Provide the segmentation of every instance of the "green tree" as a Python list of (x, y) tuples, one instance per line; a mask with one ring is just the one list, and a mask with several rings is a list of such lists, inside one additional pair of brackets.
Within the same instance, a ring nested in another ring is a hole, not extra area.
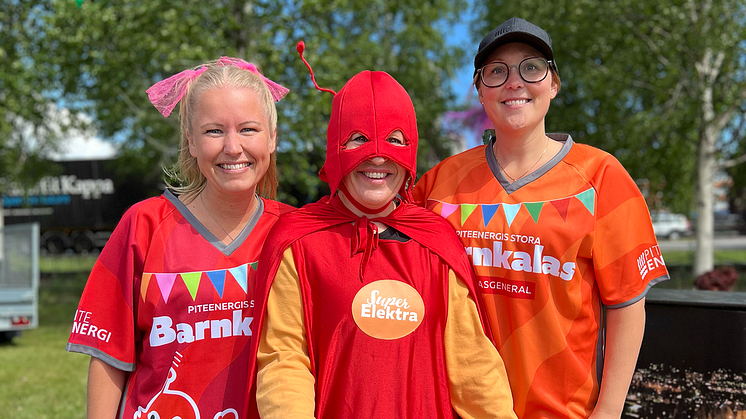
[(697, 215), (696, 225), (698, 249), (695, 264), (696, 275), (713, 269), (713, 204), (712, 189), (714, 172), (727, 163), (739, 163), (731, 158), (744, 140), (736, 128), (743, 115), (746, 98), (746, 44), (746, 3), (742, 0), (701, 1), (687, 0), (622, 0), (611, 2), (595, 0), (559, 0), (548, 6), (546, 2), (535, 0), (518, 2), (478, 0), (477, 7), (479, 19), (475, 26), (475, 37), (480, 36), (507, 18), (514, 16), (522, 17), (541, 26), (551, 34), (562, 81), (562, 89), (547, 118), (548, 131), (568, 131), (576, 140), (597, 146), (614, 154), (635, 178), (649, 180), (651, 194), (674, 211), (688, 211), (696, 207)]
[(418, 113), (421, 168), (428, 168), (450, 152), (439, 125), (439, 117), (454, 99), (446, 83), (459, 63), (460, 49), (444, 47), (443, 29), (465, 5), (465, 0), (436, 0), (425, 2), (410, 0), (257, 1), (179, 2), (164, 1), (104, 0), (84, 2), (80, 8), (73, 2), (56, 0), (46, 8), (44, 32), (33, 60), (56, 70), (45, 74), (47, 82), (59, 88), (67, 102), (92, 115), (94, 125), (104, 138), (123, 140), (123, 153), (131, 158), (135, 166), (151, 168), (150, 176), (160, 176), (160, 168), (174, 163), (178, 141), (178, 116), (163, 119), (149, 103), (145, 91), (151, 84), (184, 69), (224, 55), (241, 57), (258, 64), (268, 77), (291, 89), (291, 93), (278, 105), (279, 117), (278, 137), (279, 141), (280, 200), (297, 205), (316, 200), (325, 189), (316, 175), (325, 157), (325, 131), (333, 97), (313, 89), (308, 72), (295, 51), (296, 42), (303, 39), (307, 44), (306, 56), (313, 65), (319, 85), (338, 91), (352, 75), (365, 69), (388, 71), (409, 91)]
[(43, 160), (45, 154), (56, 149), (57, 141), (72, 122), (68, 112), (60, 111), (55, 104), (54, 95), (43, 87), (39, 73), (29, 58), (34, 51), (40, 26), (39, 13), (45, 9), (42, 1), (35, 5), (29, 2), (3, 0), (0, 9), (0, 87), (0, 167), (0, 194), (4, 191), (11, 182), (32, 183), (45, 173), (46, 167)]

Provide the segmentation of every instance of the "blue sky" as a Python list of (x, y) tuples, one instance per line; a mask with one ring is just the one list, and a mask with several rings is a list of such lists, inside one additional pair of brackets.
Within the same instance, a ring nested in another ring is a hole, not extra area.
[(463, 66), (457, 71), (456, 76), (451, 82), (452, 89), (459, 96), (459, 104), (464, 104), (470, 97), (473, 101), (473, 89), (471, 86), (473, 70), (473, 64), (472, 60), (477, 50), (479, 40), (474, 41), (469, 33), (469, 24), (472, 19), (472, 15), (471, 11), (472, 7), (471, 1), (469, 1), (468, 11), (464, 12), (461, 20), (456, 24), (449, 28), (451, 32), (446, 32), (446, 42), (450, 45), (457, 45), (463, 48), (466, 52)]

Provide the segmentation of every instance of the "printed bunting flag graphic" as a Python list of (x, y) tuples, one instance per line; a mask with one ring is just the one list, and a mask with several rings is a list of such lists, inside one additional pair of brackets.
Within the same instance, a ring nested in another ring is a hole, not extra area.
[(187, 289), (193, 301), (195, 301), (199, 287), (203, 278), (203, 273), (207, 274), (207, 276), (221, 299), (224, 293), (226, 277), (226, 272), (230, 272), (237, 284), (242, 288), (245, 293), (248, 293), (248, 267), (255, 271), (257, 268), (257, 262), (251, 262), (236, 267), (209, 271), (205, 271), (174, 273), (143, 273), (140, 290), (143, 300), (145, 299), (146, 294), (149, 283), (154, 275), (165, 303), (167, 303), (177, 277), (180, 277)]
[(190, 272), (188, 273), (181, 273), (181, 277), (189, 292), (191, 296), (193, 301), (196, 299), (196, 295), (198, 290), (201, 278), (201, 272)]
[(144, 301), (146, 297), (147, 290), (151, 277), (152, 279), (152, 274), (147, 273), (143, 273), (140, 289), (141, 293), (142, 300)]
[[(436, 204), (441, 203), (440, 214), (443, 218), (446, 218), (457, 210), (460, 210), (461, 224), (463, 226), (467, 220), (477, 209), (481, 209), (484, 226), (485, 228), (494, 217), (499, 207), (502, 206), (507, 224), (511, 225), (523, 205), (529, 213), (535, 224), (538, 224), (540, 216), (544, 206), (547, 202), (552, 204), (564, 221), (567, 221), (568, 212), (570, 201), (574, 198), (581, 202), (591, 215), (595, 215), (595, 189), (592, 187), (575, 195), (554, 200), (533, 202), (528, 202), (513, 204), (504, 203), (492, 204), (475, 204), (471, 203), (453, 204), (436, 200), (428, 200)], [(435, 206), (430, 207), (435, 211)]]
[(454, 212), (459, 208), (459, 205), (450, 204), (446, 203), (443, 203), (441, 211), (441, 217), (446, 218)]
[[(248, 268), (249, 264), (245, 264), (234, 268), (227, 269), (231, 274), (244, 291), (247, 292)], [(256, 262), (253, 263), (256, 264)]]
[(208, 276), (219, 295), (222, 299), (224, 289), (225, 281), (226, 270), (216, 270), (214, 271), (207, 271), (205, 272)]
[(500, 205), (501, 204), (481, 204), (484, 226), (486, 227), (494, 216), (496, 212)]
[(521, 204), (503, 204), (503, 208), (508, 226), (512, 226), (511, 225), (515, 218), (521, 206)]
[(567, 198), (550, 201), (551, 204), (556, 208), (563, 220), (567, 221), (566, 220), (569, 204), (571, 198)]
[(528, 211), (534, 221), (535, 224), (538, 224), (538, 219), (544, 204), (543, 202), (537, 202), (533, 203), (525, 203), (524, 205)]
[(477, 206), (476, 204), (462, 204), (461, 207), (461, 224), (463, 225), (468, 217), (473, 213)]
[(169, 297), (176, 278), (177, 274), (169, 273), (155, 273), (156, 280), (159, 286), (164, 302), (168, 303), (168, 297)]
[(591, 188), (575, 196), (583, 203), (583, 204), (589, 211), (594, 216), (594, 201), (595, 195), (594, 190), (595, 189)]

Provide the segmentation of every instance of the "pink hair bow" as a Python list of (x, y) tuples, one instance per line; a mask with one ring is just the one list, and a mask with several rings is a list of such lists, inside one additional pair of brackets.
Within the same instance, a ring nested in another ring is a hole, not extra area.
[[(207, 66), (203, 66), (196, 70), (185, 70), (155, 84), (146, 91), (151, 102), (155, 107), (163, 116), (168, 117), (186, 92), (189, 85), (195, 78), (207, 70)], [(255, 65), (237, 58), (227, 57), (221, 57), (216, 63), (216, 65), (224, 66), (231, 65), (253, 72), (260, 75), (267, 86), (275, 102), (281, 100), (290, 90), (266, 78), (260, 73)]]
[(204, 66), (196, 70), (185, 70), (155, 84), (148, 89), (146, 91), (151, 102), (155, 107), (163, 116), (168, 117), (176, 105), (184, 95), (190, 83), (198, 76), (208, 69)]
[(256, 66), (241, 59), (224, 56), (217, 60), (217, 64), (222, 66), (233, 65), (260, 75), (270, 91), (275, 102), (279, 102), (290, 90), (277, 83), (270, 80), (260, 73)]

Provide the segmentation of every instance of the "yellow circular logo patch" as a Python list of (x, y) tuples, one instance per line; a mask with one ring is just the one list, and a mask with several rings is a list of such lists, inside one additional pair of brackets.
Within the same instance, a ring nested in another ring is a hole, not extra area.
[(403, 337), (414, 331), (421, 323), (425, 313), (424, 303), (418, 292), (408, 284), (393, 280), (379, 280), (366, 285), (357, 292), (352, 304), (353, 318), (360, 329), (369, 336), (380, 339), (391, 340)]

